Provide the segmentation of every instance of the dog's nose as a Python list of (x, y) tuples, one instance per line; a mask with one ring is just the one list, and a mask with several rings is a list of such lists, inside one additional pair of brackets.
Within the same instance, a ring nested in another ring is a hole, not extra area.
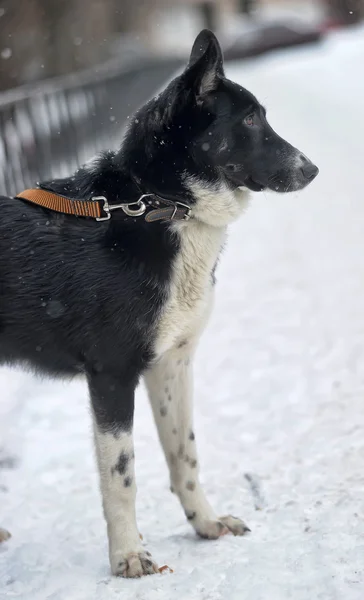
[(302, 172), (304, 176), (307, 180), (311, 181), (316, 177), (319, 172), (319, 171), (318, 167), (311, 162), (306, 159), (303, 164), (301, 168)]

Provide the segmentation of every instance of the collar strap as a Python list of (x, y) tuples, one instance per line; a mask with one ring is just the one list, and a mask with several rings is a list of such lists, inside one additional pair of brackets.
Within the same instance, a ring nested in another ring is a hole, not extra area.
[(107, 198), (103, 196), (95, 196), (88, 200), (83, 200), (72, 199), (41, 188), (28, 189), (16, 195), (16, 198), (28, 201), (48, 209), (65, 214), (69, 214), (81, 217), (92, 217), (99, 221), (106, 221), (111, 219), (112, 211), (121, 209), (126, 216), (134, 218), (144, 216), (145, 222), (150, 222), (172, 220), (188, 220), (191, 215), (191, 210), (189, 206), (181, 202), (177, 201), (173, 202), (153, 194), (142, 194), (138, 200), (117, 204), (109, 204)]

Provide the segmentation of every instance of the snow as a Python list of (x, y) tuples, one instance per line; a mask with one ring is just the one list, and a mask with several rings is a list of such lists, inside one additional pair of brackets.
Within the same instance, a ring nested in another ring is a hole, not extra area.
[(175, 573), (134, 580), (115, 579), (109, 575), (106, 540), (93, 453), (86, 388), (82, 380), (71, 384), (40, 381), (18, 371), (1, 370), (0, 432), (4, 459), (14, 456), (16, 468), (0, 470), (0, 526), (12, 532), (12, 539), (0, 545), (0, 597), (30, 600), (171, 600), (308, 600), (360, 600), (363, 596), (364, 570), (364, 412), (362, 407), (364, 388), (364, 205), (362, 195), (364, 125), (359, 112), (364, 103), (364, 81), (361, 76), (364, 57), (363, 30), (333, 35), (322, 46), (282, 52), (249, 62), (231, 65), (228, 74), (253, 91), (267, 107), (272, 125), (320, 166), (320, 176), (306, 191), (288, 196), (254, 195), (250, 210), (231, 230), (228, 247), (219, 267), (215, 312), (200, 346), (196, 363), (196, 435), (202, 467), (202, 479), (212, 504), (223, 514), (229, 512), (243, 517), (253, 531), (246, 539), (227, 536), (215, 542), (196, 539), (169, 487), (168, 477), (144, 391), (138, 393), (135, 429), (138, 489), (138, 523), (146, 544), (160, 565), (168, 564)]

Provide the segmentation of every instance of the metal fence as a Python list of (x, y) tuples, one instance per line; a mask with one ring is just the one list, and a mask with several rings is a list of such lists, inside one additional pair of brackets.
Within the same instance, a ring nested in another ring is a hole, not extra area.
[(0, 95), (0, 194), (12, 196), (39, 180), (65, 176), (101, 149), (112, 148), (120, 145), (124, 128), (129, 116), (175, 73), (182, 63), (178, 60), (140, 59), (121, 68), (119, 64), (111, 62), (91, 71), (80, 73), (7, 92)]

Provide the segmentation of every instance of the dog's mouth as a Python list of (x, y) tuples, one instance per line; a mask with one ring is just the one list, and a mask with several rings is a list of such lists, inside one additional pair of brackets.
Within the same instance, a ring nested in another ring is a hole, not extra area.
[(249, 176), (243, 178), (241, 173), (239, 173), (239, 167), (235, 165), (228, 165), (228, 169), (225, 171), (225, 175), (229, 183), (236, 189), (242, 189), (246, 188), (252, 191), (256, 192), (260, 192), (266, 189), (267, 186), (254, 179), (253, 177)]
[(224, 169), (226, 178), (230, 185), (235, 189), (242, 189), (246, 188), (254, 192), (261, 192), (267, 188), (266, 184), (260, 182), (250, 176), (245, 177), (241, 171), (239, 165), (227, 165), (227, 169)]
[(266, 187), (266, 186), (256, 181), (251, 177), (247, 177), (244, 181), (244, 182), (243, 186), (248, 188), (250, 190), (256, 192), (260, 192), (267, 188)]

